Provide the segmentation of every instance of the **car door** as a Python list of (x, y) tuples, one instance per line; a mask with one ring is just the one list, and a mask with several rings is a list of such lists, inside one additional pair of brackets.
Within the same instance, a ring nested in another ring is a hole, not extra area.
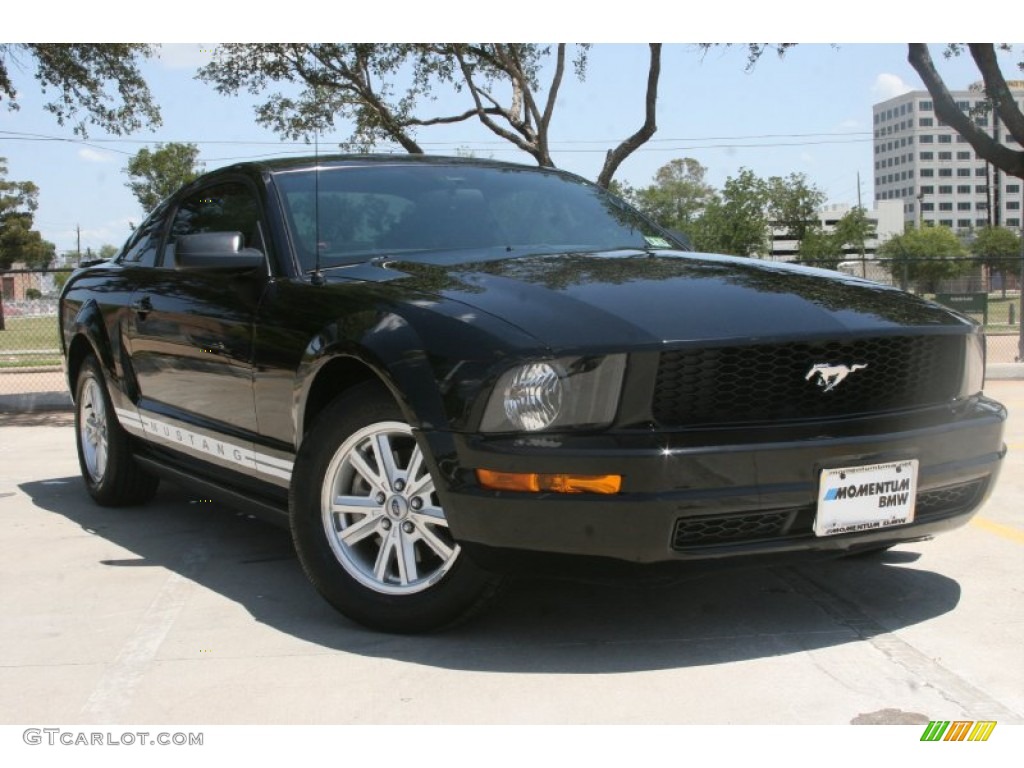
[(262, 219), (257, 195), (247, 181), (227, 179), (193, 190), (174, 205), (159, 265), (142, 273), (131, 298), (125, 333), (138, 390), (138, 407), (144, 420), (147, 414), (172, 419), (171, 427), (202, 427), (202, 434), (235, 436), (234, 444), (250, 445), (256, 426), (253, 393), (252, 341), (254, 315), (268, 278), (266, 263), (260, 269), (183, 268), (174, 257), (176, 241), (184, 235), (217, 232), (241, 232), (246, 246), (265, 250), (262, 233)]

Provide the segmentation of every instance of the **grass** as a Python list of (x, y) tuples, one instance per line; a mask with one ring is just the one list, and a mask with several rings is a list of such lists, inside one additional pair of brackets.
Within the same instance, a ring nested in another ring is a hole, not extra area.
[[(0, 369), (60, 365), (61, 360), (57, 320), (55, 316), (47, 317), (5, 317), (5, 329), (0, 332)], [(26, 354), (28, 350), (39, 351)]]

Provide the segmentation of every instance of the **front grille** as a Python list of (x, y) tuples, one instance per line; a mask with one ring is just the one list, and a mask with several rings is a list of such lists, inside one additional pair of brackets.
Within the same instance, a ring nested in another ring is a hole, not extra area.
[[(809, 420), (851, 416), (941, 404), (952, 400), (959, 392), (964, 340), (959, 336), (892, 337), (675, 350), (661, 353), (652, 406), (653, 418), (662, 426), (699, 426)], [(852, 372), (830, 391), (825, 392), (818, 374), (809, 375), (816, 364), (867, 366)]]
[[(707, 546), (751, 543), (758, 541), (813, 537), (814, 505), (791, 509), (680, 518), (675, 523), (672, 542), (673, 550), (684, 551)], [(957, 513), (972, 508), (983, 494), (987, 483), (987, 477), (977, 480), (918, 493), (915, 506), (915, 520)]]

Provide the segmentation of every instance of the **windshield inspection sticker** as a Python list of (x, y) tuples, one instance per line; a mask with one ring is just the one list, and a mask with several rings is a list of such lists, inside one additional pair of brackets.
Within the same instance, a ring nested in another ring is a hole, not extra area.
[(655, 248), (665, 248), (667, 249), (672, 247), (670, 243), (666, 240), (664, 238), (652, 236), (645, 236), (645, 241), (648, 246)]
[(913, 522), (917, 487), (918, 460), (906, 460), (898, 462), (823, 470), (821, 474), (814, 531), (817, 536), (826, 536), (885, 528)]

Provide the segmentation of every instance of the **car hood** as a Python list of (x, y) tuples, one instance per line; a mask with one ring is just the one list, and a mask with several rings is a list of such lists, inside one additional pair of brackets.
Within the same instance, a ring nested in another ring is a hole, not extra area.
[(470, 306), (513, 323), (553, 349), (595, 346), (641, 346), (690, 341), (826, 337), (854, 333), (898, 333), (910, 327), (940, 333), (961, 331), (970, 322), (932, 303), (887, 286), (823, 270), (749, 259), (671, 251), (622, 251), (458, 260), (451, 254), (426, 254), (413, 261), (388, 262), (385, 271), (402, 283)]

